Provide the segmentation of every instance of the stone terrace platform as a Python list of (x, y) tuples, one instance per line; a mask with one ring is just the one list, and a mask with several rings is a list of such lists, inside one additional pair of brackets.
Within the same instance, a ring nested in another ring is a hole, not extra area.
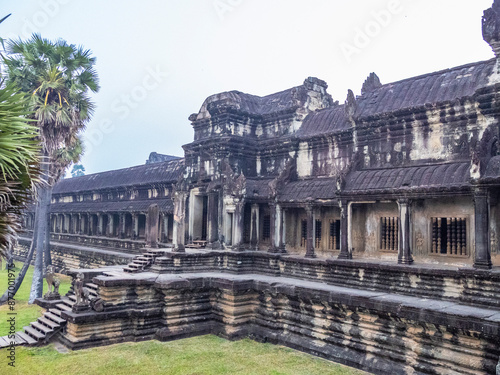
[[(116, 249), (112, 249), (75, 243), (70, 243), (58, 241), (51, 241), (51, 252), (53, 264), (58, 271), (64, 270), (68, 270), (72, 268), (93, 268), (117, 265), (124, 265), (130, 262), (136, 256), (138, 252), (132, 253)], [(19, 237), (18, 241), (19, 245), (14, 250), (14, 255), (16, 259), (23, 261), (26, 257), (31, 242), (31, 238), (25, 237)]]
[(500, 354), (500, 272), (427, 265), (400, 265), (384, 263), (322, 259), (307, 259), (285, 255), (250, 252), (198, 251), (183, 253), (168, 253), (156, 259), (152, 267), (145, 272), (131, 274), (117, 269), (102, 271), (102, 275), (94, 277), (99, 270), (88, 270), (89, 276), (98, 287), (99, 296), (104, 302), (104, 312), (62, 312), (67, 321), (66, 332), (58, 339), (67, 346), (74, 349), (120, 342), (152, 339), (169, 340), (211, 333), (231, 339), (246, 337), (280, 344), (375, 373), (408, 374), (495, 374)]

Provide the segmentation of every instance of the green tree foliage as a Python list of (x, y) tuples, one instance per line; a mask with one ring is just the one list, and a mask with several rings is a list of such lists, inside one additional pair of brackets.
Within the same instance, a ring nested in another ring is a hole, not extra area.
[(82, 164), (75, 164), (72, 169), (71, 172), (72, 177), (77, 177), (84, 176), (85, 174), (85, 169)]
[(26, 118), (30, 113), (26, 111), (26, 97), (21, 93), (17, 93), (14, 87), (0, 88), (0, 256), (5, 257), (8, 250), (15, 240), (16, 234), (20, 227), (20, 213), (30, 199), (33, 185), (38, 177), (38, 162), (39, 146), (37, 141), (38, 129), (30, 124)]
[(99, 90), (98, 77), (94, 68), (95, 60), (90, 51), (62, 40), (52, 42), (35, 33), (29, 40), (8, 41), (7, 46), (8, 56), (4, 58), (5, 72), (8, 83), (15, 85), (23, 92), (29, 95), (29, 108), (33, 113), (32, 118), (39, 130), (41, 166), (42, 178), (45, 184), (37, 193), (37, 202), (33, 240), (36, 255), (35, 268), (30, 302), (42, 295), (43, 267), (51, 263), (49, 241), (50, 204), (53, 186), (71, 164), (78, 162), (82, 152), (82, 146), (79, 135), (94, 112), (94, 104), (88, 95)]

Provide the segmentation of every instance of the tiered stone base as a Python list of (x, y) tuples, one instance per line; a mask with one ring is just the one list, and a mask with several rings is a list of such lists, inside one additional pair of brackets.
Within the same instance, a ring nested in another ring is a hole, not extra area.
[(257, 340), (277, 343), (378, 374), (436, 374), (441, 373), (494, 374), (500, 354), (500, 310), (462, 304), (457, 300), (430, 299), (399, 294), (390, 291), (362, 290), (319, 282), (257, 274), (237, 275), (217, 272), (173, 274), (142, 273), (130, 274), (114, 272), (112, 276), (100, 276), (93, 279), (99, 287), (100, 296), (105, 302), (105, 312), (63, 313), (68, 322), (61, 342), (73, 349), (119, 342), (152, 339), (169, 340), (211, 333), (232, 339), (249, 336)]

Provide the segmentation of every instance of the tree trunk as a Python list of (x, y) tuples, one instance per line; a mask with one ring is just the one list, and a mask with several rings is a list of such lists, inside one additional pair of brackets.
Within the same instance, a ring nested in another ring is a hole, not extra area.
[[(14, 289), (12, 290), (7, 289), (4, 293), (0, 299), (0, 304), (7, 302), (10, 294), (10, 297), (13, 298), (19, 289), (23, 281), (33, 257), (34, 251), (36, 247), (36, 237), (34, 236), (24, 264), (18, 275), (15, 280), (14, 285)], [(37, 222), (39, 217), (35, 211), (34, 228), (36, 229)], [(13, 259), (13, 256), (10, 257)]]
[(45, 186), (39, 190), (39, 199), (37, 209), (37, 213), (39, 217), (36, 228), (34, 230), (34, 238), (36, 238), (36, 250), (35, 248), (36, 255), (31, 291), (28, 303), (32, 304), (36, 298), (42, 297), (43, 291), (43, 286), (44, 246), (45, 234), (48, 229), (47, 220), (46, 221), (48, 205), (51, 201), (49, 196), (50, 190), (47, 186)]
[(50, 209), (52, 194), (53, 186), (49, 186), (47, 190), (47, 201), (46, 222), (47, 228), (45, 233), (44, 252), (44, 263), (45, 269), (50, 265), (52, 264), (51, 254), (50, 249), (50, 229), (51, 231), (50, 224), (51, 224), (50, 219)]

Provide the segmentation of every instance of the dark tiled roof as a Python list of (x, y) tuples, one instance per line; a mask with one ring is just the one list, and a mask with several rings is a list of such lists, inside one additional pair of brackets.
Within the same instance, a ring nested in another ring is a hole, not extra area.
[(147, 160), (146, 159), (146, 164), (162, 162), (170, 161), (180, 159), (182, 158), (175, 156), (171, 155), (161, 154), (155, 152), (151, 152)]
[(472, 96), (477, 89), (488, 85), (489, 77), (493, 71), (496, 60), (492, 60), (474, 63), (441, 71), (407, 79), (394, 83), (386, 84), (375, 90), (367, 93), (357, 100), (358, 106), (355, 115), (360, 117), (399, 110), (423, 105), (427, 103), (435, 103), (454, 100), (460, 98)]
[(500, 156), (493, 156), (489, 161), (486, 168), (484, 175), (482, 179), (485, 180), (496, 180), (500, 179)]
[(287, 183), (279, 193), (279, 200), (283, 202), (302, 202), (307, 200), (322, 199), (334, 199), (336, 195), (337, 180), (332, 178), (316, 178), (312, 179), (300, 180)]
[(393, 192), (403, 189), (417, 190), (452, 189), (469, 186), (470, 175), (469, 171), (470, 163), (453, 163), (448, 164), (421, 166), (386, 169), (374, 170), (356, 171), (352, 172), (347, 176), (346, 183), (343, 193), (364, 193)]
[(242, 112), (257, 115), (264, 115), (294, 108), (298, 104), (297, 100), (304, 102), (307, 100), (307, 89), (303, 86), (298, 86), (293, 88), (262, 97), (244, 93), (239, 91), (233, 91), (225, 92), (213, 95), (207, 98), (203, 104), (200, 112), (211, 106), (219, 104), (226, 107), (227, 106), (235, 108)]
[(332, 108), (329, 108), (311, 113), (306, 118), (303, 122), (301, 127), (296, 134), (299, 137), (305, 137), (331, 133), (346, 129), (352, 126), (345, 114), (344, 105), (339, 105)]
[(273, 181), (270, 179), (246, 179), (246, 196), (249, 198), (270, 198), (271, 190), (269, 184)]
[(97, 202), (86, 202), (64, 203), (57, 203), (51, 204), (51, 213), (68, 213), (99, 212), (146, 212), (151, 204), (158, 204), (160, 212), (173, 213), (173, 201), (169, 198), (163, 198), (165, 199), (139, 200), (111, 201)]
[(142, 165), (123, 169), (115, 170), (62, 180), (55, 185), (53, 192), (55, 194), (73, 193), (85, 191), (94, 191), (104, 189), (148, 184), (176, 182), (182, 174), (182, 168), (184, 163), (184, 159), (177, 159), (179, 160)]
[[(357, 107), (354, 116), (360, 118), (415, 107), (472, 96), (476, 90), (487, 85), (495, 64), (494, 60), (484, 61), (407, 79), (400, 81), (383, 85), (356, 98)], [(336, 132), (352, 127), (345, 114), (345, 104), (321, 110), (311, 113), (307, 116), (297, 133), (297, 137), (306, 137)]]

